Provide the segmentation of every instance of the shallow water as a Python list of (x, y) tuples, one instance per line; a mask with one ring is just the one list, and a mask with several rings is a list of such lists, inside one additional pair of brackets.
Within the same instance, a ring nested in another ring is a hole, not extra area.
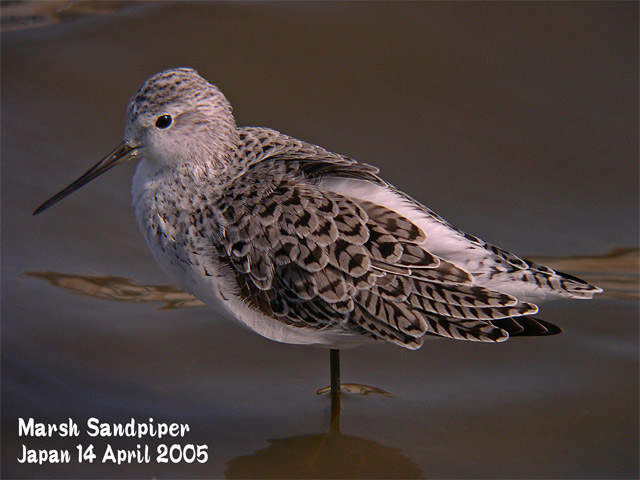
[[(629, 478), (638, 476), (638, 5), (633, 3), (401, 3), (242, 3), (109, 5), (106, 15), (65, 15), (60, 23), (2, 32), (2, 478), (213, 477), (566, 478)], [(390, 345), (373, 345), (342, 353), (342, 381), (379, 388), (392, 394), (344, 395), (340, 433), (329, 433), (329, 398), (315, 393), (329, 382), (326, 350), (274, 343), (242, 329), (179, 292), (156, 287), (168, 283), (148, 253), (129, 206), (130, 165), (112, 171), (37, 218), (30, 211), (112, 149), (122, 136), (124, 110), (129, 97), (150, 74), (171, 66), (192, 66), (227, 93), (239, 124), (268, 126), (380, 167), (384, 177), (461, 228), (501, 246), (602, 284), (607, 292), (592, 302), (561, 301), (542, 306), (541, 317), (564, 328), (562, 335), (484, 345), (434, 339), (415, 353)], [(205, 464), (110, 463), (18, 464), (22, 446), (75, 450), (77, 443), (135, 449), (134, 440), (77, 438), (27, 439), (17, 437), (18, 417), (45, 422), (83, 421), (92, 416), (108, 422), (147, 421), (188, 423), (192, 430), (180, 443), (207, 444), (209, 459)]]

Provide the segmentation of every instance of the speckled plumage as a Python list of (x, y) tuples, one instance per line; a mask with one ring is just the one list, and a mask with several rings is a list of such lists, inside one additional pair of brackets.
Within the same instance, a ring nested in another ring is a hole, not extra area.
[[(540, 335), (558, 332), (559, 328), (530, 316), (539, 310), (534, 302), (553, 297), (589, 298), (601, 290), (576, 278), (527, 261), (455, 229), (437, 215), (379, 178), (377, 169), (269, 129), (236, 127), (229, 104), (221, 92), (191, 69), (174, 69), (152, 76), (129, 102), (123, 152), (114, 154), (120, 159), (141, 159), (133, 181), (132, 194), (137, 220), (153, 255), (172, 279), (207, 303), (225, 306), (240, 322), (264, 336), (278, 341), (342, 347), (374, 339), (385, 340), (413, 349), (420, 347), (426, 335), (490, 342), (503, 341), (511, 335)], [(157, 119), (166, 114), (172, 119), (169, 127), (157, 127)]]

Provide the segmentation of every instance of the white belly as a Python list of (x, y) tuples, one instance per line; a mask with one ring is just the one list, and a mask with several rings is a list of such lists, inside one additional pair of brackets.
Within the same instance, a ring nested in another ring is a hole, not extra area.
[(275, 341), (292, 344), (317, 345), (335, 348), (346, 348), (372, 342), (370, 338), (345, 332), (333, 330), (320, 330), (312, 328), (301, 328), (288, 325), (278, 320), (262, 314), (249, 307), (238, 294), (237, 289), (223, 272), (209, 260), (203, 269), (202, 260), (194, 256), (190, 260), (191, 265), (168, 258), (160, 245), (151, 238), (147, 238), (147, 242), (152, 253), (157, 262), (170, 279), (220, 313), (262, 336)]
[[(337, 330), (320, 330), (313, 328), (301, 328), (288, 325), (278, 320), (262, 314), (249, 307), (240, 296), (232, 274), (225, 271), (218, 261), (213, 245), (203, 244), (205, 240), (190, 234), (188, 225), (178, 219), (165, 221), (160, 213), (162, 206), (157, 204), (158, 198), (156, 180), (148, 180), (151, 172), (145, 171), (148, 167), (143, 160), (139, 165), (133, 180), (132, 193), (136, 217), (140, 229), (155, 260), (171, 281), (192, 294), (219, 312), (261, 335), (272, 340), (285, 343), (310, 345), (315, 344), (330, 347), (348, 347), (373, 341), (368, 337)], [(189, 205), (178, 205), (179, 210), (188, 211)]]

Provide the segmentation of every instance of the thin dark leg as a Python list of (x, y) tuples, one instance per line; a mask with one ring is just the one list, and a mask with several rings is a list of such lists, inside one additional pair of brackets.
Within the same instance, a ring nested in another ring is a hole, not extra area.
[(339, 430), (340, 406), (340, 392), (341, 388), (340, 375), (339, 349), (330, 349), (330, 369), (331, 385), (330, 389), (331, 401), (331, 428), (336, 431)]
[(338, 349), (330, 349), (330, 361), (331, 391), (331, 395), (340, 394), (340, 364), (339, 353), (340, 353)]

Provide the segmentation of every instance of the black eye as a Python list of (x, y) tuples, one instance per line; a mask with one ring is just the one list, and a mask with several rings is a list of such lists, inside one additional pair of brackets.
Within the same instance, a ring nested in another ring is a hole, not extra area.
[(156, 121), (155, 126), (161, 129), (165, 129), (171, 125), (172, 121), (172, 117), (169, 115), (163, 115), (159, 117), (158, 117)]

